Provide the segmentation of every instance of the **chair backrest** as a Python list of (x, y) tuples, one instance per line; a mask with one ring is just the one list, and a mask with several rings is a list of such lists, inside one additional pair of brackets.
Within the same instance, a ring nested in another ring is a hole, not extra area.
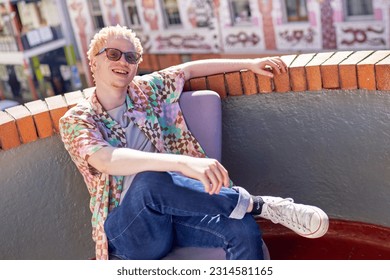
[(218, 93), (208, 90), (200, 90), (198, 91), (187, 91), (182, 93), (179, 102), (188, 128), (199, 142), (208, 157), (217, 159), (217, 160), (221, 161), (222, 139), (222, 120), (221, 101)]
[[(201, 145), (208, 157), (221, 161), (221, 152), (222, 132), (221, 103), (219, 95), (216, 92), (207, 90), (201, 90), (197, 91), (187, 91), (182, 93), (179, 101), (183, 114), (184, 118), (189, 129)], [(222, 248), (205, 248), (183, 247), (176, 247), (163, 259), (168, 260), (189, 260), (193, 259), (200, 260), (224, 260), (226, 254)]]

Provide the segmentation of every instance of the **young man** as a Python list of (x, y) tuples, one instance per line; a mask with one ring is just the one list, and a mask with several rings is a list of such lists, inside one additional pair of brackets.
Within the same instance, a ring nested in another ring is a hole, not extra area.
[(187, 128), (180, 110), (178, 100), (186, 80), (195, 77), (240, 70), (245, 68), (259, 74), (273, 76), (264, 68), (271, 67), (276, 74), (286, 71), (286, 65), (278, 57), (244, 60), (208, 60), (189, 62), (141, 77), (136, 75), (143, 51), (140, 41), (131, 30), (118, 25), (104, 28), (92, 38), (88, 55), (96, 86), (94, 93), (87, 99), (68, 111), (60, 120), (61, 134), (65, 146), (84, 178), (91, 196), (90, 206), (92, 213), (93, 238), (96, 243), (96, 259), (118, 258), (123, 259), (159, 259), (168, 254), (173, 246), (224, 247), (227, 259), (263, 259), (261, 233), (252, 215), (257, 215), (283, 225), (308, 238), (322, 237), (328, 229), (328, 217), (322, 210), (316, 207), (293, 203), (291, 199), (266, 196), (253, 196), (241, 187), (230, 187), (230, 179), (227, 171), (218, 160), (206, 157), (200, 145)]

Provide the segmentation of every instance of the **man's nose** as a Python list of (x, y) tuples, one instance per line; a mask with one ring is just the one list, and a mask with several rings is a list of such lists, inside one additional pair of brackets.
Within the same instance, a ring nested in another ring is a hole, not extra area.
[(123, 53), (122, 53), (120, 58), (119, 61), (126, 63), (128, 63), (125, 58), (125, 54)]

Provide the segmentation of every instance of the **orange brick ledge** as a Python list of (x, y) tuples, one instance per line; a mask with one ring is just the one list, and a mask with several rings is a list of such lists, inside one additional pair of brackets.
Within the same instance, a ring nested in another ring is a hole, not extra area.
[[(280, 56), (288, 67), (288, 71), (273, 78), (258, 75), (246, 70), (209, 76), (194, 78), (186, 82), (184, 90), (196, 90), (207, 89), (215, 91), (223, 98), (230, 96), (239, 96), (277, 92), (329, 90), (335, 89), (354, 90), (360, 89), (376, 91), (390, 91), (390, 51), (384, 50), (376, 51), (345, 51)], [(81, 91), (75, 91), (47, 98), (43, 100), (37, 100), (13, 107), (0, 112), (0, 151), (14, 148), (22, 144), (31, 142), (41, 138), (49, 137), (59, 131), (58, 124), (59, 120), (64, 113), (91, 92), (92, 87)]]

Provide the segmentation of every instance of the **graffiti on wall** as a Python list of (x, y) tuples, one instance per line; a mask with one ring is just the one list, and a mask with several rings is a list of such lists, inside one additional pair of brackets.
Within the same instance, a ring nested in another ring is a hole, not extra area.
[(360, 49), (369, 48), (378, 49), (387, 48), (389, 44), (388, 40), (387, 42), (388, 27), (385, 23), (375, 22), (347, 22), (339, 23), (337, 27), (337, 45), (338, 49), (349, 49), (353, 48)]
[[(382, 34), (383, 36), (385, 31), (384, 27), (376, 27), (369, 26), (365, 28), (355, 28), (351, 27), (347, 28), (343, 28), (342, 31), (344, 34), (344, 39), (341, 40), (341, 44), (349, 46), (363, 44), (367, 44), (373, 46), (385, 46), (386, 44), (384, 37), (381, 37)], [(346, 35), (350, 38), (345, 38)]]
[(104, 5), (104, 9), (106, 12), (106, 18), (108, 21), (108, 25), (116, 25), (120, 23), (120, 18), (118, 13), (116, 9), (116, 4), (117, 6), (116, 0), (105, 0), (103, 1)]
[(235, 46), (242, 47), (255, 46), (260, 42), (260, 38), (257, 34), (243, 31), (234, 34), (230, 34), (226, 36), (225, 41), (226, 45), (232, 47), (232, 46), (237, 47)]
[[(68, 3), (69, 12), (72, 21), (75, 34), (77, 34), (76, 39), (78, 46), (79, 51), (84, 54), (86, 53), (88, 49), (89, 37), (93, 31), (91, 19), (88, 15), (89, 12), (87, 4), (85, 0), (73, 0)], [(88, 84), (92, 85), (92, 81), (93, 81), (89, 66), (87, 61), (86, 56), (80, 56), (83, 63), (84, 70), (87, 75)]]
[[(171, 53), (186, 53), (190, 52), (199, 53), (215, 52), (219, 50), (219, 43), (217, 29), (217, 20), (213, 9), (214, 1), (211, 0), (177, 1), (177, 6), (175, 6), (175, 13), (171, 13), (167, 7), (165, 2), (160, 2), (156, 0), (140, 0), (143, 12), (142, 17), (145, 25), (142, 31), (143, 35), (142, 37), (148, 41), (147, 50), (152, 53), (162, 53), (166, 52)], [(173, 24), (167, 19), (164, 25), (163, 19), (173, 18), (176, 20)], [(181, 12), (178, 15), (177, 11)]]
[(212, 1), (210, 0), (195, 0), (193, 1), (185, 1), (185, 2), (188, 6), (186, 10), (187, 13), (187, 17), (191, 25), (191, 27), (195, 28), (202, 27), (208, 27), (212, 29), (215, 28), (213, 22), (214, 24), (214, 15), (213, 10), (214, 10)]
[(239, 27), (230, 27), (222, 30), (223, 46), (224, 51), (230, 51), (235, 52), (239, 50), (245, 49), (246, 52), (257, 52), (264, 49), (264, 38), (262, 32), (262, 30), (257, 27), (251, 27), (247, 26), (243, 27), (237, 26)]
[(158, 30), (158, 14), (156, 5), (154, 1), (155, 0), (142, 0), (142, 4), (143, 16), (151, 31), (152, 30)]
[(200, 35), (196, 33), (192, 33), (194, 34), (186, 35), (175, 34), (167, 35), (160, 35), (156, 37), (157, 49), (160, 50), (166, 49), (187, 50), (212, 50), (212, 45), (208, 44), (205, 36)]
[(152, 47), (152, 43), (151, 39), (149, 35), (144, 33), (138, 33), (137, 36), (140, 40), (143, 47), (144, 52), (146, 53), (150, 52)]
[(286, 42), (291, 46), (295, 46), (302, 43), (307, 44), (312, 44), (314, 41), (314, 37), (316, 34), (315, 30), (310, 27), (305, 30), (306, 29), (299, 29), (287, 30), (280, 32), (279, 31), (279, 36), (282, 40)]

